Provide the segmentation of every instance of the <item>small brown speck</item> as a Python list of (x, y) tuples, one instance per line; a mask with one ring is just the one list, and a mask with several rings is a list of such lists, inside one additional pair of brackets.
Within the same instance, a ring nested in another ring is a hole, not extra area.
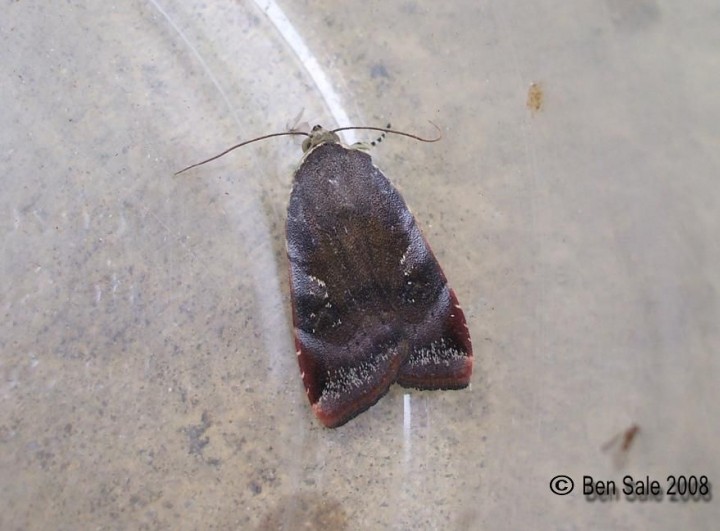
[(527, 106), (531, 111), (536, 112), (540, 111), (543, 105), (543, 101), (544, 97), (542, 86), (538, 83), (531, 83), (528, 91), (527, 102)]

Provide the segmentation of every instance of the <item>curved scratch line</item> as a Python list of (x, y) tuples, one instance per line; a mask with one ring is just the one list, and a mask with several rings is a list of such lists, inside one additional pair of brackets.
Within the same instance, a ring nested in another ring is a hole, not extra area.
[(206, 74), (218, 91), (229, 110), (233, 119), (240, 128), (240, 121), (236, 112), (225, 92), (221, 86), (218, 80), (212, 72), (197, 49), (192, 44), (183, 32), (163, 8), (159, 4), (156, 0), (148, 0), (165, 19), (176, 32), (184, 43), (191, 51), (201, 65)]
[[(278, 316), (282, 316), (282, 312), (277, 312), (277, 308), (281, 303), (280, 288), (276, 281), (278, 277), (275, 262), (269, 254), (260, 248), (257, 259), (251, 260), (251, 274), (256, 286), (256, 299), (259, 305), (260, 322), (269, 324), (268, 330), (274, 330), (276, 324), (281, 327), (284, 321), (278, 322)], [(228, 107), (230, 115), (240, 129), (241, 123), (235, 110), (220, 84), (201, 55), (169, 15), (162, 8), (156, 0), (148, 0), (178, 34), (181, 39), (194, 55)], [(275, 354), (285, 351), (282, 335), (263, 333), (263, 340), (271, 357)], [(270, 242), (269, 226), (265, 217), (261, 217), (264, 222), (259, 227), (259, 239)], [(154, 212), (150, 211), (170, 235), (174, 231), (168, 225), (164, 224)], [(262, 286), (267, 286), (268, 282), (273, 284), (269, 296), (266, 290), (259, 294)], [(241, 242), (249, 241), (248, 231), (253, 229), (245, 229)], [(283, 367), (282, 363), (274, 358), (271, 367)], [(192, 255), (197, 256), (183, 241), (179, 239), (183, 247), (190, 251)], [(266, 270), (273, 271), (270, 275), (271, 280), (267, 282)], [(250, 195), (251, 201), (258, 201), (257, 197)], [(204, 267), (204, 273), (208, 273), (208, 268)], [(203, 259), (199, 262), (204, 265)], [(278, 359), (278, 354), (273, 357)], [(258, 211), (263, 212), (259, 207)]]
[(412, 424), (412, 410), (411, 397), (409, 393), (403, 393), (403, 436), (404, 458), (406, 464), (408, 463), (412, 455), (411, 451), (412, 447), (412, 434), (411, 430)]
[[(318, 89), (337, 125), (350, 124), (349, 118), (343, 107), (340, 97), (331, 84), (320, 65), (290, 21), (274, 0), (253, 0), (256, 4), (267, 16), (280, 34), (297, 56)], [(343, 132), (347, 144), (356, 143), (356, 135), (354, 131)]]

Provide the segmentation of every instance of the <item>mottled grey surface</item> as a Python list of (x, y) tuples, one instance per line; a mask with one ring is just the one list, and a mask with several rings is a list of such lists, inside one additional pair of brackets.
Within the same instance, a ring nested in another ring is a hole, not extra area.
[[(706, 474), (719, 486), (720, 223), (720, 99), (720, 10), (710, 1), (450, 2), (279, 2), (335, 90), (352, 122), (429, 133), (428, 119), (443, 127), (444, 141), (429, 145), (394, 137), (374, 152), (374, 160), (404, 193), (466, 311), (476, 351), (476, 372), (470, 389), (458, 392), (407, 392), (396, 387), (373, 408), (337, 431), (320, 428), (307, 405), (292, 345), (284, 238), (284, 213), (299, 146), (290, 138), (258, 144), (175, 178), (173, 172), (241, 140), (284, 129), (303, 108), (303, 119), (334, 127), (322, 94), (276, 28), (254, 2), (5, 2), (0, 19), (0, 227), (3, 245), (0, 266), (0, 529), (315, 529), (520, 529), (710, 529), (720, 516), (719, 502), (587, 502), (577, 491), (563, 498), (551, 494), (547, 484), (556, 473), (620, 480), (625, 473), (662, 480), (669, 474)], [(602, 444), (635, 422), (641, 429), (624, 459), (601, 450)], [(542, 109), (533, 112), (526, 106), (531, 82), (543, 88)]]

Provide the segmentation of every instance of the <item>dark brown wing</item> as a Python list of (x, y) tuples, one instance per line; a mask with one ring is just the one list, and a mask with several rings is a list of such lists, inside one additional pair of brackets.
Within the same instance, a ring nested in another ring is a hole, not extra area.
[(329, 143), (317, 147), (309, 153), (296, 173), (288, 210), (287, 244), (290, 263), (294, 321), (300, 368), (308, 396), (316, 414), (325, 425), (331, 427), (341, 425), (374, 404), (396, 380), (403, 386), (427, 389), (461, 388), (467, 385), (472, 371), (472, 350), (464, 316), (439, 266), (400, 195), (364, 152)]

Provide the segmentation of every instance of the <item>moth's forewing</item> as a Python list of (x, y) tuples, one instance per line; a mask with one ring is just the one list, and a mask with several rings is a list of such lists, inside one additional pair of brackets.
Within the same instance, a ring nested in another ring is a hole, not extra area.
[(311, 149), (296, 172), (288, 210), (287, 238), (296, 343), (302, 377), (308, 397), (318, 418), (328, 427), (339, 426), (373, 405), (395, 381), (404, 386), (425, 389), (446, 389), (466, 387), (472, 371), (472, 349), (465, 319), (454, 294), (400, 194), (373, 164), (368, 154), (336, 143), (325, 143)]

